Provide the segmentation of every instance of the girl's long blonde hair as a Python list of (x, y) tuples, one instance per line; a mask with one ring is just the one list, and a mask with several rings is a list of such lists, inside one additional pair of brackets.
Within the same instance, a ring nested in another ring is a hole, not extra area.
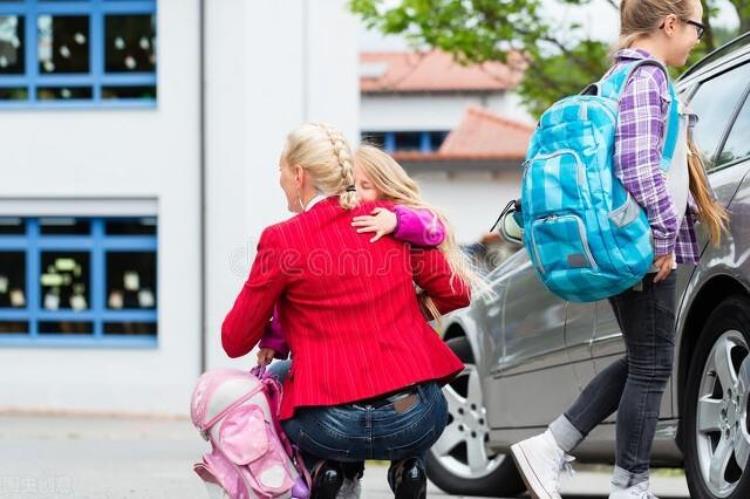
[[(455, 232), (445, 216), (442, 212), (423, 200), (418, 184), (410, 177), (399, 163), (388, 154), (379, 148), (365, 143), (355, 153), (355, 163), (369, 179), (373, 185), (381, 194), (381, 199), (388, 200), (413, 208), (430, 210), (442, 223), (445, 228), (445, 238), (438, 248), (442, 251), (451, 269), (451, 286), (455, 286), (455, 280), (459, 279), (474, 289), (487, 287), (484, 281), (472, 268), (468, 259), (460, 249), (456, 241)], [(440, 314), (432, 301), (428, 299), (424, 304), (433, 317), (439, 322)]]
[[(691, 13), (691, 0), (622, 0), (620, 5), (621, 23), (619, 40), (614, 47), (614, 51), (631, 47), (637, 40), (650, 35), (659, 30), (666, 16), (674, 15), (683, 22), (690, 20)], [(727, 230), (729, 217), (726, 209), (722, 206), (712, 197), (701, 154), (695, 144), (692, 135), (688, 135), (688, 152), (689, 187), (698, 207), (698, 219), (706, 225), (709, 238), (712, 244), (716, 246), (720, 244), (722, 234)]]
[(298, 165), (306, 171), (310, 176), (316, 191), (324, 195), (339, 195), (339, 202), (342, 208), (350, 209), (358, 205), (358, 197), (353, 190), (354, 182), (353, 159), (351, 149), (347, 140), (339, 130), (325, 123), (305, 123), (289, 133), (282, 156), (288, 166)]
[(714, 246), (718, 246), (721, 241), (722, 234), (728, 230), (729, 215), (726, 209), (720, 204), (716, 200), (712, 195), (708, 182), (703, 163), (702, 156), (691, 137), (688, 143), (689, 149), (688, 158), (689, 180), (690, 189), (698, 207), (698, 217), (700, 221), (706, 225), (709, 239)]

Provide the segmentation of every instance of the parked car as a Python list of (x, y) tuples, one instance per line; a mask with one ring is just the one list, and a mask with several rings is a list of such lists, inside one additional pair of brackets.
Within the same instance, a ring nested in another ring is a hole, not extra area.
[[(691, 498), (750, 498), (750, 428), (748, 418), (750, 382), (750, 152), (750, 32), (711, 53), (682, 76), (677, 84), (683, 99), (699, 117), (694, 137), (705, 158), (710, 182), (720, 202), (728, 207), (731, 215), (730, 232), (717, 248), (707, 244), (707, 236), (699, 229), (702, 254), (700, 265), (679, 267), (674, 372), (664, 396), (653, 451), (654, 466), (685, 467)], [(445, 389), (452, 420), (428, 456), (429, 479), (449, 494), (507, 496), (522, 492), (523, 486), (507, 453), (511, 444), (536, 434), (570, 405), (590, 379), (625, 352), (624, 342), (607, 300), (586, 304), (566, 302), (544, 289), (525, 251), (521, 249), (488, 275), (493, 292), (476, 295), (470, 307), (445, 318), (445, 340), (466, 364), (465, 372)], [(580, 462), (613, 463), (615, 432), (613, 416), (593, 431), (575, 453)]]

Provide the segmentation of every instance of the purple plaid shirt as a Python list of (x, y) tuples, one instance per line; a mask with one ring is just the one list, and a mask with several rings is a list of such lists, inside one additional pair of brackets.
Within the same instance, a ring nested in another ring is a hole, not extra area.
[[(674, 253), (678, 263), (698, 263), (699, 251), (694, 230), (696, 209), (693, 197), (689, 194), (688, 207), (678, 231), (676, 211), (659, 166), (662, 154), (663, 137), (667, 112), (670, 100), (666, 75), (656, 66), (644, 66), (637, 69), (626, 85), (619, 104), (619, 116), (615, 140), (614, 159), (615, 173), (626, 189), (646, 211), (652, 230), (655, 255), (659, 256)], [(650, 53), (637, 49), (622, 49), (616, 55), (615, 68), (622, 63), (651, 58)]]

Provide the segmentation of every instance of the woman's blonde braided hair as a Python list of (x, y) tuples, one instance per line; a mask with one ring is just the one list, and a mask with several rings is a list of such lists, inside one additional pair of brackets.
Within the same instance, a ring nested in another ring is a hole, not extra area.
[(316, 122), (303, 124), (288, 135), (283, 157), (288, 165), (298, 165), (310, 174), (315, 190), (324, 195), (338, 195), (341, 208), (350, 209), (356, 206), (359, 200), (354, 188), (354, 171), (351, 147), (341, 131), (332, 126), (325, 123)]

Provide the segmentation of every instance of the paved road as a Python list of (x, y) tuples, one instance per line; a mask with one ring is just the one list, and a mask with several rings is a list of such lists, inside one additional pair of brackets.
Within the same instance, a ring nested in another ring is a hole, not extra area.
[[(200, 481), (193, 473), (191, 467), (207, 446), (188, 421), (183, 419), (163, 419), (68, 416), (52, 416), (0, 414), (0, 497), (4, 499), (186, 499), (207, 497)], [(608, 477), (606, 473), (580, 472), (575, 478), (563, 481), (567, 499), (578, 497), (607, 497)], [(368, 463), (362, 497), (368, 499), (392, 498), (386, 483), (384, 466)], [(688, 497), (683, 477), (661, 474), (655, 480), (655, 492), (662, 497)], [(444, 499), (458, 497), (445, 494), (431, 484), (427, 497)]]

